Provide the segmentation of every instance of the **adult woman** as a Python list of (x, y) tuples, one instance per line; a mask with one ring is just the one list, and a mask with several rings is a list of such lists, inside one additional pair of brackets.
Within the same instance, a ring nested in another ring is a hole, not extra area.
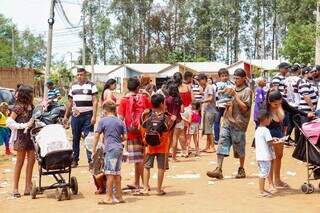
[(183, 82), (183, 77), (181, 73), (180, 72), (176, 72), (173, 76), (173, 81), (178, 87), (180, 96), (182, 100), (184, 107), (187, 107), (191, 105), (192, 100), (192, 96), (191, 91), (188, 85), (184, 83)]
[[(267, 127), (270, 131), (272, 137), (277, 138), (283, 138), (284, 134), (283, 127), (284, 129), (283, 123), (285, 116), (285, 111), (293, 114), (294, 115), (298, 114), (305, 117), (314, 117), (313, 113), (306, 113), (302, 111), (296, 109), (290, 106), (283, 98), (281, 94), (278, 90), (271, 89), (267, 94), (265, 107), (267, 111), (271, 114), (271, 124)], [(274, 146), (275, 156), (276, 158), (273, 163), (273, 168), (274, 178), (274, 183), (276, 188), (287, 188), (289, 184), (287, 184), (280, 179), (281, 162), (283, 155), (283, 143), (275, 143)]]
[(103, 95), (101, 97), (101, 106), (105, 103), (110, 101), (116, 104), (117, 100), (116, 96), (114, 95), (114, 91), (116, 88), (116, 80), (114, 79), (110, 79), (105, 83), (103, 92), (102, 93)]
[(17, 160), (15, 166), (14, 172), (13, 197), (19, 198), (21, 196), (18, 190), (19, 181), (21, 172), (24, 162), (26, 155), (27, 157), (26, 180), (24, 195), (30, 195), (32, 185), (31, 181), (33, 168), (35, 161), (34, 147), (31, 139), (30, 132), (29, 128), (33, 125), (32, 118), (32, 113), (34, 108), (33, 101), (33, 88), (29, 86), (21, 85), (18, 90), (16, 103), (10, 116), (7, 121), (7, 125), (14, 133), (12, 134), (14, 145), (14, 150), (17, 151)]

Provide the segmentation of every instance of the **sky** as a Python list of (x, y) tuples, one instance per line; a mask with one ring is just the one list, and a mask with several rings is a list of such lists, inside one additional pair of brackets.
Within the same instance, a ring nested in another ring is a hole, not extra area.
[[(3, 14), (6, 18), (10, 18), (17, 27), (20, 32), (26, 29), (30, 29), (32, 33), (44, 35), (44, 39), (47, 40), (48, 25), (47, 20), (49, 16), (50, 4), (51, 0), (0, 0), (0, 14)], [(79, 50), (82, 46), (82, 42), (77, 32), (82, 28), (66, 29), (71, 27), (60, 17), (62, 17), (56, 10), (55, 17), (55, 22), (53, 27), (54, 31), (53, 38), (53, 48), (52, 52), (55, 60), (64, 59), (66, 63), (70, 63), (72, 53), (73, 60), (79, 56)], [(80, 4), (83, 0), (61, 0), (63, 7), (64, 7), (68, 17), (73, 25), (78, 25), (81, 17), (81, 11)]]

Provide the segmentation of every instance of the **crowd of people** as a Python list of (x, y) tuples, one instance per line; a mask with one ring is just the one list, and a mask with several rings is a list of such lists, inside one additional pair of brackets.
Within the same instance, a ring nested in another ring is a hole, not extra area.
[[(183, 75), (179, 72), (161, 86), (158, 90), (149, 79), (139, 78), (129, 78), (127, 82), (127, 92), (124, 96), (119, 98), (115, 92), (117, 82), (113, 79), (107, 80), (99, 100), (97, 86), (86, 78), (86, 71), (82, 68), (77, 69), (77, 80), (70, 88), (68, 95), (68, 101), (63, 122), (66, 126), (71, 116), (73, 160), (72, 167), (77, 168), (80, 154), (80, 140), (91, 132), (95, 132), (92, 151), (86, 150), (88, 163), (92, 166), (92, 159), (96, 152), (98, 143), (103, 143), (105, 152), (104, 171), (107, 181), (107, 196), (100, 204), (124, 203), (121, 191), (121, 166), (125, 153), (128, 162), (134, 164), (135, 175), (133, 184), (127, 186), (134, 191), (134, 195), (148, 196), (150, 189), (150, 171), (156, 159), (158, 171), (157, 195), (161, 196), (167, 193), (163, 190), (164, 172), (169, 169), (169, 162), (179, 162), (180, 158), (199, 157), (201, 152), (216, 153), (217, 161), (217, 166), (214, 170), (206, 172), (209, 178), (223, 179), (223, 173), (222, 169), (224, 158), (229, 156), (231, 146), (235, 157), (239, 159), (240, 166), (235, 178), (245, 178), (246, 134), (253, 109), (253, 119), (256, 125), (255, 138), (253, 145), (256, 149), (256, 158), (260, 172), (259, 195), (263, 197), (270, 196), (279, 188), (288, 188), (288, 184), (281, 180), (281, 163), (284, 143), (290, 145), (300, 136), (295, 130), (295, 136), (291, 136), (294, 128), (292, 121), (293, 116), (298, 114), (302, 116), (301, 122), (305, 122), (319, 113), (320, 66), (311, 67), (295, 64), (291, 66), (287, 63), (280, 63), (279, 72), (269, 85), (263, 77), (256, 79), (256, 86), (255, 94), (250, 86), (246, 71), (240, 68), (235, 71), (231, 80), (227, 69), (219, 69), (217, 80), (213, 80), (204, 74), (195, 75), (187, 70)], [(33, 91), (29, 86), (21, 85), (17, 92), (15, 105), (9, 117), (5, 104), (0, 105), (0, 132), (6, 142), (8, 135), (6, 128), (10, 128), (13, 147), (17, 154), (17, 161), (15, 166), (13, 196), (20, 197), (18, 189), (20, 174), (25, 159), (27, 159), (27, 169), (25, 195), (30, 194), (31, 186), (32, 171), (35, 159), (34, 150), (30, 135), (30, 127), (32, 127)], [(50, 82), (48, 81), (50, 100), (61, 96)], [(204, 135), (206, 139), (205, 149), (200, 150), (200, 139)], [(269, 190), (265, 189), (265, 178), (269, 183)], [(181, 155), (178, 155), (178, 144), (181, 149)], [(194, 153), (191, 148), (193, 139)], [(98, 119), (97, 128), (93, 129)], [(102, 113), (98, 114), (100, 106)]]

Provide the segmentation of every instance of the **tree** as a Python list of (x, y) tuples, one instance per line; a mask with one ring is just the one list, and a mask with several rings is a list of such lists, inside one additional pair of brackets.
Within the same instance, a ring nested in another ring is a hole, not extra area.
[(304, 25), (298, 24), (292, 24), (289, 28), (287, 37), (284, 41), (282, 51), (281, 49), (281, 54), (286, 58), (292, 63), (303, 63), (305, 64), (314, 63), (315, 49), (315, 25), (313, 24)]

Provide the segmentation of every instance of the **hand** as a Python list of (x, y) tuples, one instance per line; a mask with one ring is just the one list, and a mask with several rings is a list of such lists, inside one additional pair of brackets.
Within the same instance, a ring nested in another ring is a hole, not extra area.
[(64, 117), (62, 121), (63, 125), (66, 126), (67, 126), (68, 122), (68, 118), (66, 117)]
[(30, 119), (27, 124), (27, 128), (31, 128), (33, 126), (34, 122), (34, 120), (32, 119)]
[(96, 150), (92, 150), (92, 158), (95, 156), (96, 152)]
[(309, 112), (307, 115), (308, 118), (314, 118), (315, 117), (315, 113), (313, 112)]
[(95, 125), (96, 121), (96, 119), (94, 115), (91, 119), (91, 125)]
[(172, 116), (170, 117), (172, 121), (174, 121), (178, 118), (174, 115), (170, 115)]

